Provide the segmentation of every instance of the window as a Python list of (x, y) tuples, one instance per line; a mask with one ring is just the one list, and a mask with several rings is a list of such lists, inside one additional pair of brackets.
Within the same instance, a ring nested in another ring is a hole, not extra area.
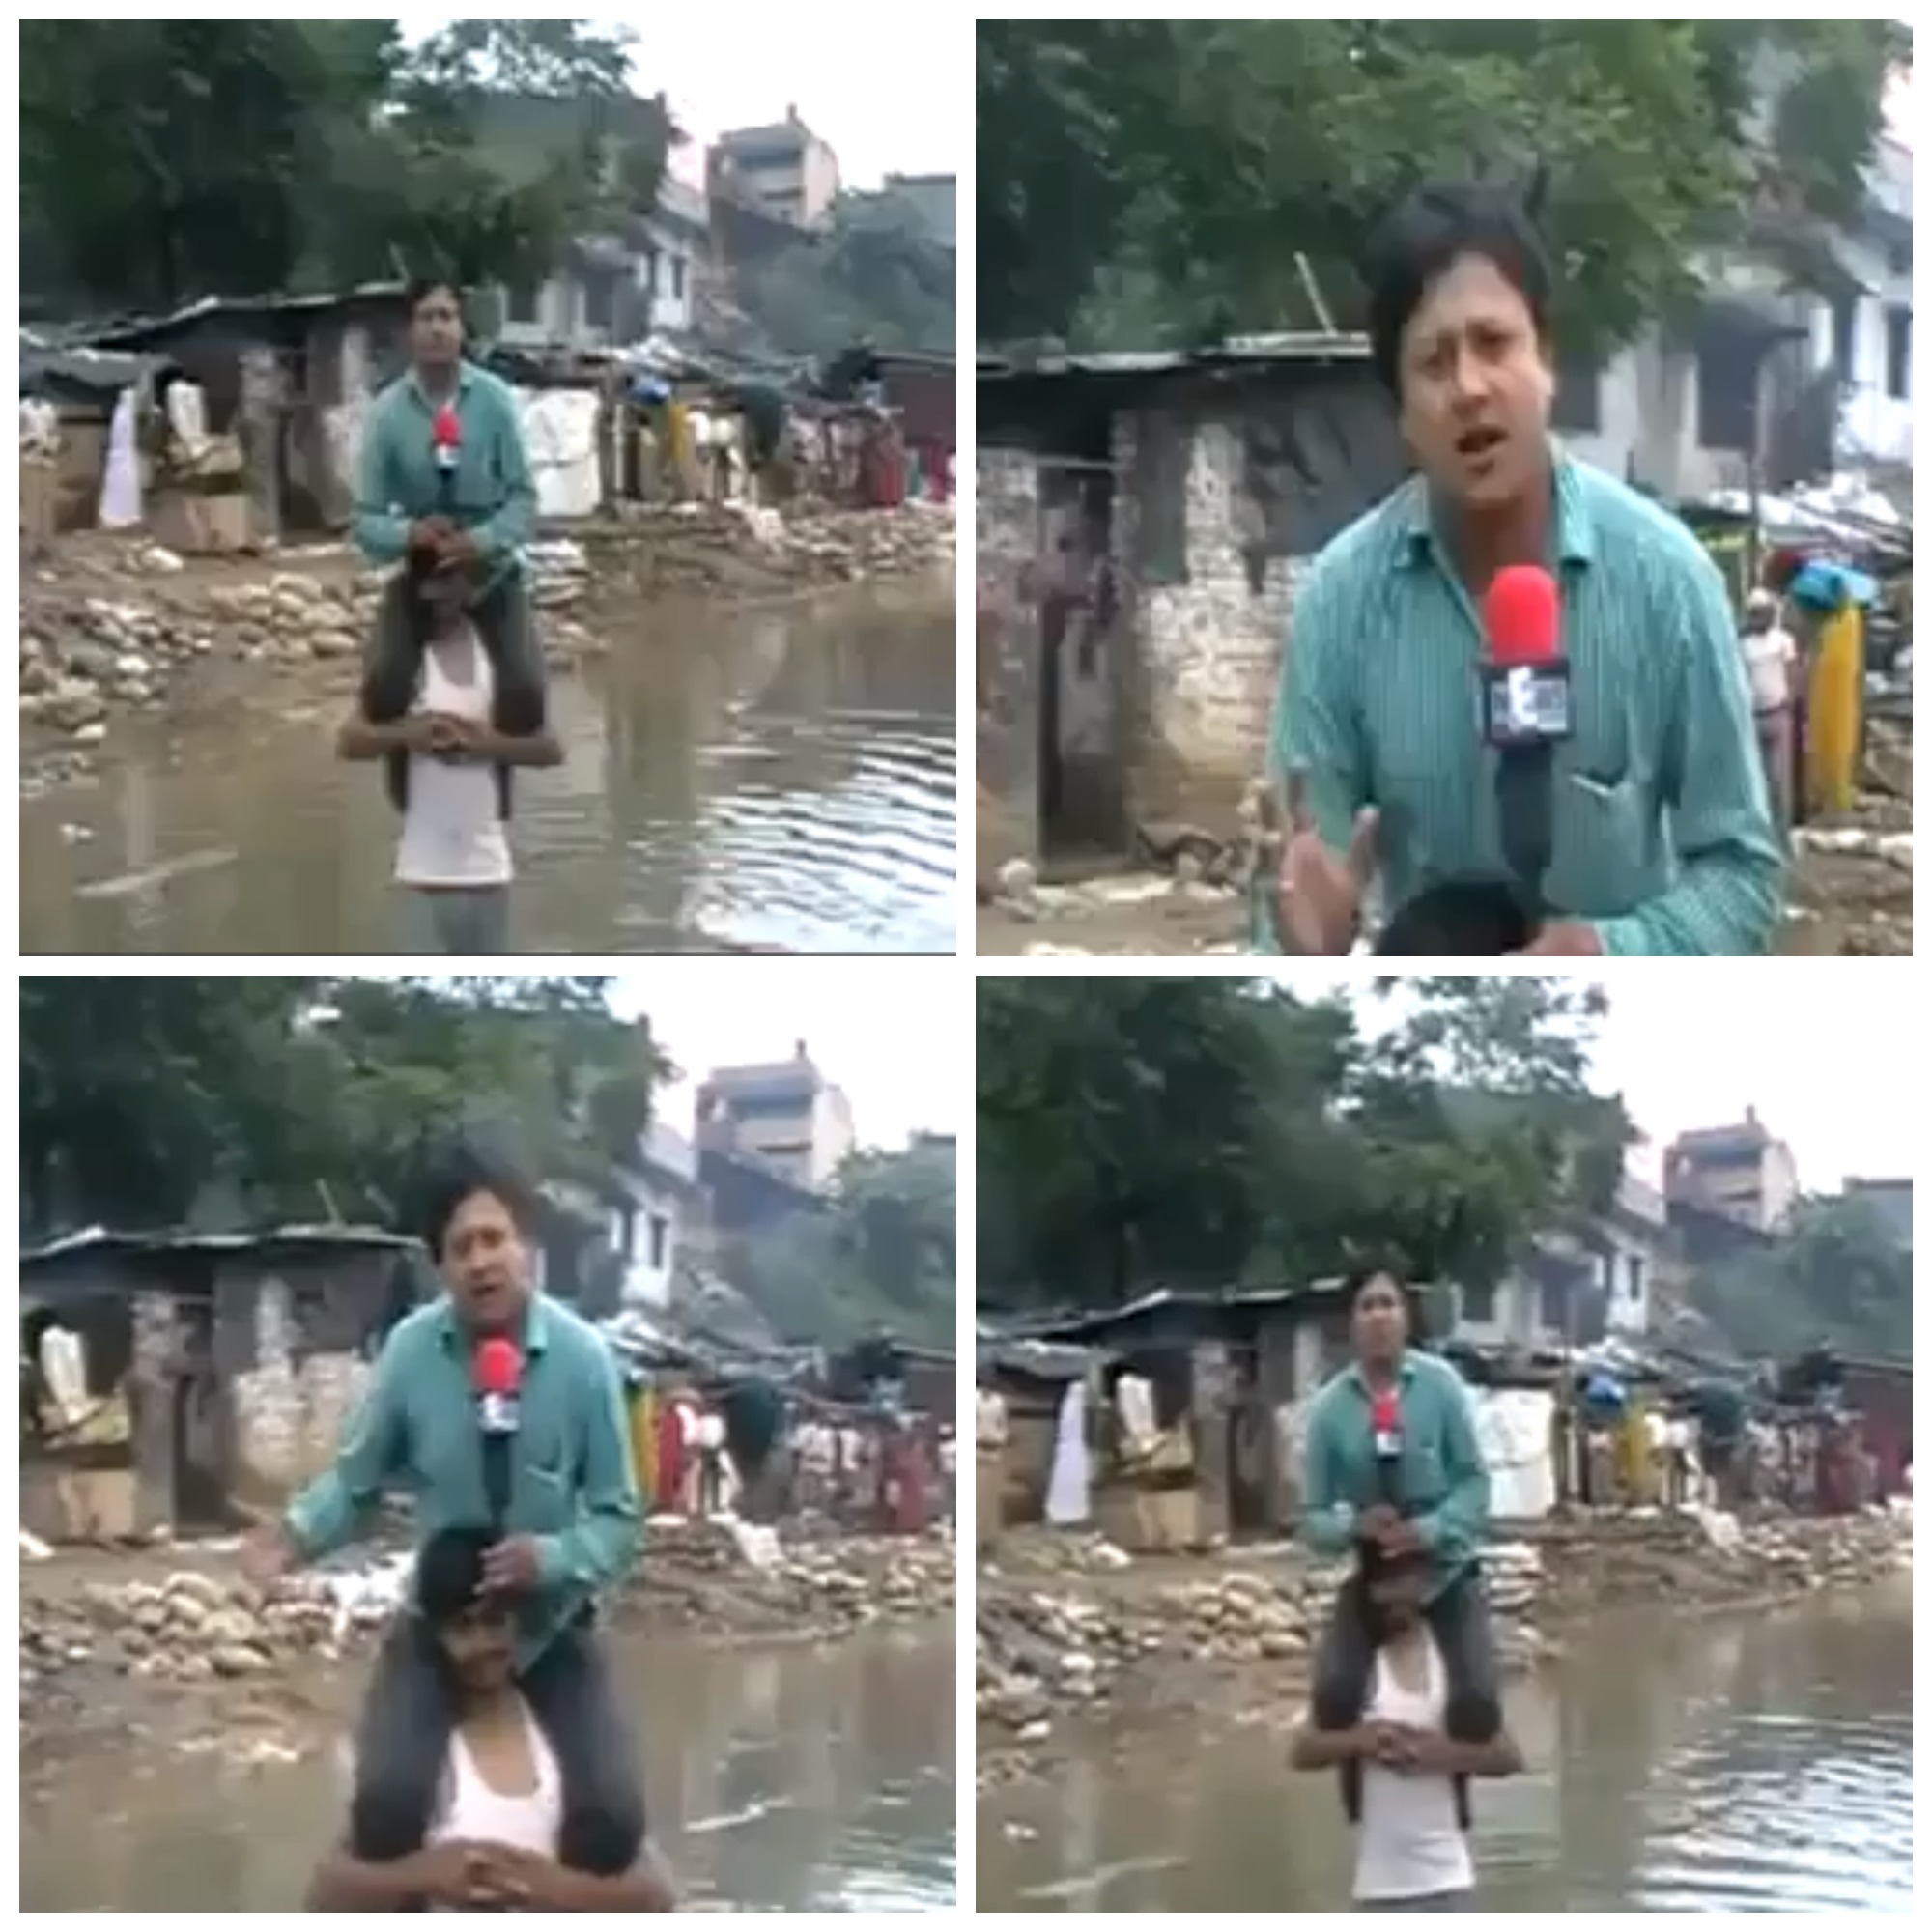
[(651, 1214), (648, 1220), (648, 1264), (653, 1271), (661, 1271), (667, 1266), (669, 1247), (669, 1223), (667, 1215)]
[(506, 293), (506, 320), (512, 324), (533, 325), (540, 320), (541, 284), (525, 284), (511, 287)]
[(1493, 1283), (1463, 1286), (1460, 1296), (1460, 1314), (1463, 1321), (1477, 1323), (1490, 1323), (1495, 1321), (1497, 1290)]
[(1634, 1307), (1642, 1305), (1646, 1285), (1645, 1278), (1646, 1264), (1644, 1257), (1634, 1254), (1626, 1255), (1626, 1297)]
[(601, 272), (589, 278), (582, 291), (582, 305), (584, 327), (608, 334), (615, 328), (615, 306), (616, 289), (614, 277)]
[(673, 255), (670, 260), (671, 298), (675, 301), (681, 301), (685, 298), (687, 263), (682, 256)]
[(1886, 393), (1891, 400), (1910, 401), (1913, 310), (1895, 307), (1886, 309)]
[(1856, 330), (1857, 298), (1847, 294), (1834, 300), (1832, 307), (1832, 355), (1833, 363), (1841, 380), (1848, 380), (1853, 366)]

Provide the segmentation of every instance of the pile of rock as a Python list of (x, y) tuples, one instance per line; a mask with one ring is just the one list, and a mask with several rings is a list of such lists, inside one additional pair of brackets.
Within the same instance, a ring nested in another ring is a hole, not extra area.
[(833, 1637), (880, 1621), (914, 1621), (947, 1614), (953, 1605), (956, 1585), (954, 1549), (950, 1537), (840, 1536), (792, 1546), (771, 1535), (723, 1521), (651, 1526), (645, 1560), (626, 1593), (619, 1613), (629, 1622), (720, 1637)]
[[(151, 546), (133, 553), (118, 583), (97, 572), (82, 584), (50, 579), (26, 586), (19, 647), (21, 718), (84, 747), (103, 740), (111, 715), (159, 707), (185, 674), (200, 667), (222, 664), (354, 666), (364, 650), (386, 573), (357, 569), (341, 547), (321, 548), (266, 574), (241, 566), (211, 575), (158, 571), (143, 559), (171, 555)], [(594, 652), (593, 640), (565, 615), (586, 596), (590, 570), (580, 545), (550, 542), (532, 551), (532, 586), (547, 650), (565, 665)]]
[(743, 505), (626, 505), (612, 524), (586, 531), (584, 540), (598, 551), (598, 588), (606, 595), (724, 595), (925, 577), (952, 569), (957, 524), (951, 513), (920, 505), (897, 511), (845, 511), (813, 504), (784, 511)]
[(20, 1669), (22, 1697), (76, 1673), (101, 1674), (185, 1685), (261, 1678), (304, 1662), (334, 1660), (355, 1638), (385, 1621), (388, 1609), (373, 1599), (364, 1611), (346, 1606), (340, 1592), (324, 1577), (307, 1578), (269, 1598), (238, 1578), (185, 1570), (158, 1581), (89, 1584), (70, 1596), (23, 1598)]

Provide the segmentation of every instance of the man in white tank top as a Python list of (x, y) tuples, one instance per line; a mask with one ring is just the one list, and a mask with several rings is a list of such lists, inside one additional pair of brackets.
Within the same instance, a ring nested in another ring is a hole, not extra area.
[(1319, 1730), (1310, 1713), (1296, 1734), (1292, 1760), (1298, 1770), (1356, 1769), (1362, 1782), (1352, 1899), (1358, 1911), (1475, 1911), (1475, 1874), (1468, 1837), (1460, 1820), (1456, 1779), (1510, 1776), (1522, 1770), (1521, 1752), (1505, 1728), (1484, 1745), (1460, 1744), (1446, 1734), (1447, 1678), (1444, 1663), (1423, 1610), (1431, 1573), (1420, 1552), (1386, 1557), (1374, 1546), (1364, 1546), (1361, 1570), (1349, 1587), (1365, 1593), (1363, 1608), (1378, 1640), (1368, 1699), (1359, 1721), (1346, 1730)]
[(496, 668), (469, 608), (475, 585), (464, 567), (417, 568), (413, 583), (422, 637), (415, 698), (407, 715), (395, 724), (372, 724), (360, 703), (338, 734), (338, 753), (348, 760), (406, 756), (400, 804), (404, 818), (394, 875), (403, 895), (403, 950), (407, 954), (491, 955), (510, 952), (509, 890), (515, 872), (505, 820), (505, 772), (512, 767), (548, 767), (561, 763), (561, 749), (550, 729), (513, 737), (496, 728)]
[(568, 1868), (558, 1858), (565, 1808), (558, 1762), (516, 1683), (516, 1622), (508, 1605), (484, 1593), (485, 1558), (497, 1540), (493, 1530), (454, 1528), (428, 1540), (416, 1560), (415, 1608), (446, 1665), (455, 1718), (438, 1804), (422, 1850), (386, 1863), (357, 1860), (344, 1847), (327, 1857), (313, 1881), (307, 1910), (335, 1912), (396, 1911), (653, 1912), (676, 1909), (671, 1888), (648, 1850), (631, 1871), (612, 1878)]

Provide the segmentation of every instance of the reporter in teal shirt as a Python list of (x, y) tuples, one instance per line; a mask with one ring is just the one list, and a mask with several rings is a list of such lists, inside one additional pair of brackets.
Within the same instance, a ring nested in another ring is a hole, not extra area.
[[(1306, 1434), (1304, 1542), (1319, 1554), (1334, 1556), (1373, 1542), (1392, 1555), (1422, 1549), (1434, 1562), (1427, 1614), (1449, 1678), (1449, 1733), (1464, 1743), (1486, 1743), (1500, 1727), (1501, 1714), (1492, 1631), (1479, 1573), (1479, 1551), (1490, 1515), (1490, 1480), (1476, 1440), (1466, 1389), (1450, 1365), (1410, 1346), (1412, 1297), (1392, 1272), (1371, 1269), (1350, 1280), (1350, 1323), (1355, 1361), (1324, 1385), (1311, 1407)], [(1374, 1651), (1353, 1582), (1344, 1589), (1317, 1652), (1313, 1706), (1318, 1729), (1340, 1731), (1360, 1721)], [(1374, 1417), (1378, 1400), (1395, 1399), (1398, 1441), (1378, 1445)]]
[[(563, 1865), (611, 1877), (630, 1870), (641, 1853), (645, 1827), (640, 1770), (619, 1696), (592, 1627), (595, 1599), (628, 1573), (640, 1549), (640, 1514), (617, 1366), (601, 1335), (568, 1309), (532, 1291), (534, 1189), (505, 1162), (460, 1150), (427, 1191), (424, 1236), (446, 1288), (443, 1297), (405, 1318), (384, 1344), (364, 1405), (347, 1429), (335, 1464), (291, 1502), (281, 1521), (251, 1541), (249, 1570), (263, 1583), (351, 1543), (386, 1491), (412, 1493), (421, 1540), (450, 1526), (492, 1527), (497, 1537), (485, 1561), (486, 1588), (515, 1605), (519, 1627), (518, 1686), (556, 1757), (564, 1784)], [(412, 1615), (404, 1614), (386, 1638), (365, 1699), (357, 1740), (348, 1853), (356, 1861), (387, 1864), (420, 1850), (432, 1822), (452, 1736), (454, 1707), (438, 1647)], [(489, 1494), (470, 1363), (475, 1344), (496, 1335), (515, 1340), (523, 1357), (517, 1428), (509, 1442), (508, 1484), (500, 1518)]]

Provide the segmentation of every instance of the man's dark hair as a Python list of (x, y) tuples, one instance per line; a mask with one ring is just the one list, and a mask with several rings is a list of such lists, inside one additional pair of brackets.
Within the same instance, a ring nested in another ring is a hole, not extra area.
[(1392, 1283), (1402, 1297), (1406, 1312), (1408, 1338), (1411, 1343), (1420, 1343), (1426, 1339), (1427, 1325), (1425, 1299), (1421, 1292), (1407, 1280), (1405, 1268), (1395, 1260), (1386, 1258), (1361, 1264), (1350, 1269), (1343, 1278), (1343, 1292), (1346, 1304), (1351, 1316), (1362, 1293), (1371, 1283), (1384, 1279)]
[(534, 1225), (538, 1201), (537, 1189), (521, 1168), (504, 1153), (466, 1141), (456, 1145), (435, 1159), (425, 1176), (420, 1194), (416, 1232), (433, 1257), (440, 1258), (444, 1235), (460, 1207), (475, 1195), (487, 1193), (503, 1203), (520, 1231), (528, 1233)]
[(1507, 880), (1452, 880), (1430, 885), (1400, 907), (1383, 927), (1374, 951), (1378, 955), (1498, 957), (1523, 951), (1535, 937), (1536, 924), (1520, 892)]
[(487, 1528), (456, 1526), (440, 1530), (426, 1542), (417, 1558), (413, 1598), (418, 1614), (432, 1627), (450, 1624), (471, 1609), (483, 1592), (484, 1558), (497, 1537)]
[(451, 297), (461, 318), (465, 309), (465, 296), (461, 284), (451, 276), (444, 274), (426, 274), (412, 278), (406, 285), (404, 292), (406, 314), (412, 321), (422, 303), (434, 294), (445, 293)]
[(1360, 269), (1368, 298), (1368, 331), (1375, 370), (1392, 394), (1401, 397), (1400, 349), (1403, 333), (1432, 286), (1462, 255), (1488, 258), (1524, 298), (1540, 337), (1547, 340), (1553, 277), (1535, 216), (1541, 176), (1527, 190), (1516, 185), (1426, 182), (1412, 188), (1372, 230)]

